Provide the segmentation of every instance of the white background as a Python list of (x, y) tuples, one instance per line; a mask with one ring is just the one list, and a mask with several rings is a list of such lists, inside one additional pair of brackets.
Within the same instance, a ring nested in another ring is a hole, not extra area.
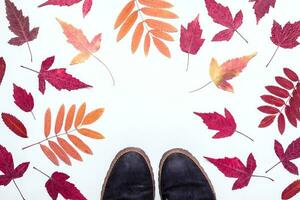
[[(173, 59), (168, 59), (158, 53), (153, 44), (146, 59), (141, 47), (135, 55), (131, 54), (130, 47), (132, 32), (124, 39), (117, 44), (116, 39), (117, 31), (113, 30), (114, 21), (122, 8), (128, 1), (109, 1), (95, 0), (91, 12), (83, 19), (81, 12), (82, 3), (69, 7), (50, 7), (36, 8), (43, 0), (29, 1), (13, 0), (18, 8), (22, 8), (25, 14), (30, 16), (31, 27), (40, 26), (40, 31), (37, 39), (30, 43), (34, 56), (34, 62), (30, 62), (26, 46), (17, 47), (9, 45), (6, 41), (15, 36), (9, 31), (5, 11), (4, 1), (0, 1), (0, 25), (1, 29), (0, 40), (0, 55), (4, 57), (7, 63), (7, 71), (0, 89), (0, 112), (9, 112), (21, 119), (28, 128), (29, 139), (23, 139), (14, 135), (0, 121), (0, 143), (13, 153), (15, 165), (25, 161), (31, 161), (30, 167), (24, 176), (16, 181), (28, 200), (45, 200), (50, 199), (44, 186), (47, 178), (32, 169), (34, 165), (50, 175), (56, 170), (71, 175), (70, 182), (74, 183), (89, 200), (99, 199), (102, 184), (110, 163), (118, 151), (129, 146), (135, 146), (144, 149), (151, 161), (157, 186), (158, 164), (163, 153), (171, 148), (178, 147), (189, 150), (199, 161), (208, 174), (214, 186), (218, 199), (225, 200), (280, 199), (282, 190), (290, 183), (298, 178), (285, 170), (281, 164), (268, 174), (275, 182), (258, 178), (252, 178), (247, 188), (235, 191), (230, 190), (235, 179), (227, 178), (215, 167), (206, 161), (203, 156), (218, 158), (237, 156), (245, 163), (250, 151), (254, 154), (257, 164), (256, 174), (264, 175), (264, 171), (278, 161), (273, 149), (274, 139), (279, 140), (285, 148), (293, 140), (299, 136), (299, 130), (289, 125), (283, 137), (279, 134), (276, 124), (264, 129), (256, 128), (264, 115), (255, 108), (263, 104), (259, 97), (267, 91), (263, 87), (274, 83), (274, 76), (283, 74), (282, 68), (288, 66), (300, 74), (299, 47), (291, 50), (281, 49), (267, 70), (265, 66), (276, 47), (269, 39), (274, 18), (283, 26), (286, 22), (300, 20), (299, 12), (300, 2), (295, 0), (278, 0), (274, 9), (257, 24), (252, 4), (247, 1), (219, 0), (218, 2), (228, 5), (234, 14), (241, 9), (244, 15), (244, 22), (239, 30), (249, 41), (248, 45), (235, 34), (230, 42), (210, 42), (211, 38), (224, 27), (214, 23), (208, 14), (203, 0), (171, 1), (175, 6), (172, 10), (179, 15), (179, 19), (170, 21), (179, 29), (181, 24), (185, 25), (200, 13), (200, 21), (205, 41), (197, 56), (191, 56), (189, 72), (185, 72), (187, 55), (179, 50), (179, 32), (174, 34), (176, 41), (169, 44)], [(94, 152), (94, 156), (82, 155), (84, 162), (73, 161), (73, 166), (69, 167), (62, 163), (59, 167), (55, 166), (48, 160), (37, 146), (23, 151), (21, 148), (44, 138), (43, 131), (44, 112), (49, 106), (54, 114), (63, 102), (67, 107), (73, 103), (78, 106), (83, 102), (87, 102), (87, 111), (99, 107), (105, 107), (105, 113), (99, 121), (91, 126), (105, 135), (106, 140), (98, 141), (84, 138)], [(116, 87), (112, 86), (110, 78), (102, 65), (92, 58), (85, 63), (75, 66), (69, 66), (71, 58), (78, 53), (66, 40), (55, 16), (82, 29), (89, 39), (99, 32), (104, 33), (100, 51), (96, 53), (112, 70), (116, 79)], [(39, 92), (37, 74), (21, 69), (20, 64), (39, 70), (41, 61), (52, 55), (57, 56), (53, 68), (66, 67), (67, 71), (94, 87), (90, 89), (74, 91), (58, 91), (48, 84), (44, 96)], [(210, 80), (208, 72), (210, 60), (213, 56), (221, 63), (228, 59), (250, 54), (257, 51), (258, 53), (241, 75), (231, 81), (235, 90), (234, 94), (222, 91), (211, 85), (197, 93), (189, 94), (189, 90), (195, 89)], [(255, 144), (238, 135), (225, 139), (215, 140), (210, 137), (216, 132), (209, 130), (193, 112), (218, 112), (223, 114), (225, 107), (231, 111), (236, 120), (239, 130), (254, 138)], [(31, 115), (23, 112), (13, 103), (12, 91), (14, 82), (32, 93), (35, 99), (35, 106), (34, 110), (37, 120), (33, 120)], [(0, 187), (0, 199), (6, 200), (21, 199), (12, 183), (5, 187)], [(295, 163), (299, 166), (300, 162), (296, 159)], [(159, 199), (157, 190), (156, 199)]]

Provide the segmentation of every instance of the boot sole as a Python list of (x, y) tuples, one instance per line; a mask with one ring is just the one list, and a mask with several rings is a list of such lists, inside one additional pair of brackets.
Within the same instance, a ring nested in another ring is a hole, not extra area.
[(153, 200), (155, 199), (155, 185), (153, 171), (150, 161), (148, 157), (144, 151), (142, 149), (134, 147), (129, 147), (124, 149), (120, 151), (119, 151), (113, 160), (107, 173), (103, 183), (101, 192), (101, 196), (100, 200), (103, 200), (104, 191), (106, 187), (106, 184), (113, 168), (114, 167), (116, 162), (118, 161), (120, 157), (129, 152), (135, 152), (139, 154), (143, 157), (146, 162), (150, 172), (152, 181), (153, 183)]
[(159, 193), (162, 200), (161, 183), (161, 175), (162, 167), (165, 161), (171, 154), (178, 153), (182, 154), (186, 156), (192, 160), (197, 166), (201, 172), (205, 177), (209, 184), (210, 188), (211, 188), (216, 200), (216, 194), (213, 186), (211, 182), (203, 168), (200, 164), (198, 160), (189, 152), (186, 150), (178, 148), (176, 148), (168, 151), (163, 155), (160, 161), (159, 170), (158, 178), (159, 184)]

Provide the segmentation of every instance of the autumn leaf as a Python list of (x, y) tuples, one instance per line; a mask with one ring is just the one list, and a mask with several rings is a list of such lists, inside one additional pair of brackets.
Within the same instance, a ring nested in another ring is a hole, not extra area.
[(55, 172), (50, 176), (45, 173), (39, 169), (35, 167), (33, 168), (36, 170), (48, 178), (48, 179), (45, 185), (47, 191), (52, 200), (57, 200), (59, 193), (64, 199), (77, 200), (86, 200), (86, 199), (81, 192), (77, 188), (74, 184), (68, 181), (67, 180), (71, 177), (66, 174), (61, 172)]
[(293, 163), (290, 161), (300, 157), (300, 137), (289, 144), (285, 151), (284, 150), (281, 144), (276, 140), (275, 139), (274, 145), (274, 149), (276, 154), (280, 161), (277, 163), (272, 167), (265, 172), (267, 173), (275, 167), (281, 163), (286, 170), (293, 174), (298, 175), (298, 170), (297, 166)]
[(186, 71), (188, 70), (189, 62), (189, 54), (196, 55), (200, 48), (203, 44), (205, 40), (202, 38), (201, 37), (202, 33), (202, 29), (200, 28), (199, 21), (199, 15), (197, 15), (197, 17), (192, 21), (188, 24), (188, 25), (186, 29), (182, 24), (181, 26), (180, 43), (180, 47), (182, 51), (188, 54), (188, 58)]
[[(179, 17), (175, 14), (167, 9), (174, 7), (172, 4), (165, 0), (159, 0), (155, 1), (149, 0), (130, 0), (123, 8), (119, 14), (115, 22), (114, 27), (115, 29), (120, 28), (117, 37), (117, 42), (124, 38), (130, 31), (131, 29), (135, 29), (132, 37), (131, 48), (132, 53), (135, 53), (140, 45), (142, 41), (144, 45), (144, 54), (147, 56), (149, 52), (152, 40), (154, 45), (160, 53), (167, 57), (171, 57), (170, 51), (168, 47), (165, 43), (165, 41), (174, 41), (173, 37), (168, 33), (173, 32), (177, 32), (177, 29), (172, 25), (161, 20), (164, 19), (174, 19)], [(135, 25), (138, 20), (137, 26)]]
[[(78, 150), (79, 150), (87, 154), (93, 154), (92, 151), (87, 144), (84, 143), (80, 138), (75, 135), (75, 132), (83, 136), (94, 139), (104, 139), (104, 136), (100, 133), (94, 130), (87, 127), (86, 126), (94, 123), (101, 117), (104, 112), (104, 108), (98, 108), (86, 113), (86, 104), (84, 103), (76, 110), (76, 105), (71, 105), (68, 110), (66, 110), (64, 104), (61, 105), (58, 111), (54, 120), (53, 121), (50, 108), (47, 109), (44, 116), (44, 134), (46, 139), (40, 141), (31, 145), (24, 147), (23, 150), (36, 145), (40, 145), (41, 150), (50, 161), (54, 164), (59, 166), (59, 160), (63, 161), (66, 165), (72, 165), (71, 158), (79, 161), (83, 160)], [(51, 130), (51, 126), (55, 135), (50, 137)], [(52, 120), (54, 124), (53, 126), (51, 124)], [(48, 142), (48, 144), (43, 144), (44, 142)], [(67, 135), (66, 139), (62, 138)], [(65, 132), (61, 132), (63, 128)]]
[(15, 101), (14, 102), (19, 108), (25, 112), (31, 112), (32, 115), (35, 120), (35, 117), (32, 111), (34, 106), (34, 100), (31, 93), (29, 93), (24, 89), (14, 84), (13, 83), (14, 91), (13, 96)]
[(197, 89), (190, 91), (190, 93), (198, 91), (202, 89), (208, 85), (213, 82), (218, 88), (224, 90), (224, 91), (233, 92), (233, 86), (227, 81), (239, 75), (246, 66), (251, 59), (256, 56), (256, 53), (253, 53), (253, 54), (239, 58), (232, 59), (227, 61), (221, 65), (219, 65), (216, 59), (212, 58), (210, 65), (210, 69), (209, 73), (212, 80), (203, 86)]
[(21, 164), (19, 164), (15, 169), (14, 166), (14, 161), (11, 152), (8, 152), (6, 148), (4, 146), (0, 145), (0, 170), (3, 174), (4, 175), (0, 175), (0, 185), (7, 186), (12, 180), (14, 184), (23, 200), (25, 200), (25, 199), (19, 188), (16, 183), (16, 179), (23, 177), (23, 176), (27, 170), (30, 163), (29, 162), (25, 162)]
[(297, 40), (300, 35), (300, 21), (299, 21), (292, 23), (289, 22), (287, 23), (282, 27), (279, 23), (274, 20), (273, 23), (273, 25), (271, 33), (272, 34), (270, 38), (271, 40), (277, 47), (268, 63), (267, 63), (266, 67), (268, 67), (272, 61), (280, 47), (286, 49), (291, 49), (299, 45), (299, 43)]
[(281, 197), (283, 200), (287, 200), (292, 198), (300, 192), (300, 180), (297, 180), (287, 186), (283, 191)]
[(39, 91), (43, 94), (45, 93), (46, 87), (46, 81), (56, 88), (58, 90), (60, 90), (65, 89), (69, 91), (74, 90), (92, 87), (92, 86), (86, 84), (86, 83), (82, 82), (76, 78), (75, 78), (71, 75), (67, 73), (65, 68), (50, 69), (54, 62), (55, 58), (54, 56), (46, 58), (43, 62), (42, 62), (40, 71), (39, 72), (35, 70), (22, 66), (21, 67), (36, 73), (38, 74), (39, 84)]
[(233, 17), (231, 12), (228, 7), (223, 6), (222, 4), (218, 3), (214, 0), (205, 0), (207, 10), (210, 17), (212, 18), (214, 22), (219, 24), (227, 28), (227, 29), (223, 30), (218, 33), (213, 37), (212, 41), (229, 41), (232, 37), (235, 31), (247, 44), (248, 42), (240, 33), (237, 29), (240, 27), (243, 21), (243, 14), (241, 10), (236, 14), (234, 18)]
[(251, 178), (253, 177), (257, 177), (266, 178), (273, 181), (273, 179), (264, 176), (254, 175), (253, 174), (256, 168), (256, 162), (252, 153), (250, 153), (247, 159), (247, 164), (246, 166), (242, 163), (240, 159), (236, 157), (232, 158), (224, 157), (226, 158), (216, 159), (207, 157), (203, 157), (205, 158), (214, 165), (227, 177), (233, 178), (237, 178), (232, 187), (232, 190), (236, 190), (245, 187), (249, 184)]
[(82, 6), (83, 17), (85, 17), (90, 11), (93, 4), (93, 0), (84, 0), (83, 7)]
[(6, 69), (6, 65), (5, 61), (3, 57), (0, 57), (0, 86), (2, 82), (5, 74)]
[(270, 94), (261, 95), (261, 99), (268, 105), (263, 105), (257, 108), (259, 111), (268, 115), (263, 118), (259, 124), (259, 128), (264, 128), (270, 126), (275, 120), (277, 117), (277, 124), (280, 134), (284, 134), (287, 122), (289, 122), (292, 126), (297, 127), (297, 121), (300, 120), (300, 87), (298, 75), (292, 70), (288, 68), (284, 68), (283, 71), (286, 77), (280, 76), (276, 76), (275, 79), (278, 85), (269, 85), (265, 87)]
[(7, 18), (10, 24), (9, 29), (17, 36), (11, 39), (10, 39), (8, 43), (12, 45), (20, 46), (26, 43), (30, 54), (31, 60), (32, 63), (32, 53), (29, 44), (29, 42), (33, 40), (37, 37), (39, 29), (40, 28), (36, 27), (30, 30), (29, 18), (24, 16), (22, 10), (18, 10), (14, 3), (9, 0), (5, 0)]
[(69, 43), (80, 52), (72, 59), (71, 64), (72, 65), (73, 65), (85, 62), (87, 60), (92, 56), (93, 57), (105, 67), (109, 73), (113, 82), (113, 86), (115, 83), (115, 81), (111, 71), (110, 70), (107, 65), (103, 62), (97, 57), (96, 58), (95, 53), (100, 49), (100, 45), (102, 36), (102, 34), (100, 33), (94, 36), (90, 43), (88, 40), (82, 31), (82, 30), (76, 28), (70, 24), (67, 23), (57, 18), (57, 20), (61, 26), (63, 30), (65, 35), (67, 38)]
[(216, 130), (218, 131), (213, 137), (214, 139), (218, 139), (232, 136), (235, 132), (236, 132), (246, 137), (252, 141), (254, 140), (236, 129), (237, 127), (235, 120), (231, 113), (225, 108), (224, 113), (225, 111), (225, 116), (223, 116), (220, 114), (216, 112), (212, 113), (204, 113), (194, 112), (194, 114), (202, 118), (204, 124), (205, 123), (207, 125), (208, 129), (212, 130)]
[(6, 113), (2, 113), (1, 116), (3, 121), (8, 128), (14, 133), (20, 137), (25, 138), (27, 138), (27, 130), (23, 123), (17, 118), (14, 116), (10, 114)]
[(257, 23), (258, 25), (258, 23), (262, 17), (264, 17), (269, 11), (271, 7), (275, 7), (276, 0), (249, 0), (249, 2), (254, 2), (253, 8), (255, 12)]

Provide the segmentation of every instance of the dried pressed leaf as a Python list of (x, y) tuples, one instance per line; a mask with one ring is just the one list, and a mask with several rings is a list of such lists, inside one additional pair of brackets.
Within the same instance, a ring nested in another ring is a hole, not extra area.
[(277, 115), (270, 115), (265, 117), (261, 120), (261, 121), (259, 125), (260, 128), (266, 127), (272, 124), (276, 116)]
[(52, 141), (48, 141), (48, 143), (50, 147), (57, 156), (58, 157), (66, 164), (69, 165), (71, 165), (71, 163), (70, 159), (63, 149), (57, 144), (56, 143)]
[(285, 98), (289, 97), (289, 93), (288, 91), (277, 86), (266, 86), (265, 88), (271, 93), (279, 97), (284, 98)]
[(91, 124), (98, 120), (102, 115), (104, 111), (104, 108), (101, 108), (94, 110), (89, 113), (85, 116), (83, 120), (82, 125), (86, 125)]
[(65, 108), (64, 104), (62, 104), (57, 114), (55, 125), (55, 133), (58, 134), (61, 130), (63, 124), (65, 112)]
[(59, 144), (68, 155), (75, 159), (79, 161), (82, 161), (82, 157), (80, 155), (77, 151), (77, 150), (74, 149), (65, 139), (61, 138), (58, 137), (57, 140)]
[(104, 139), (104, 136), (96, 131), (94, 131), (90, 129), (84, 128), (80, 128), (82, 129), (78, 129), (78, 132), (83, 135), (87, 137), (89, 137), (95, 139)]
[(292, 70), (288, 68), (284, 68), (283, 71), (284, 69), (284, 74), (292, 81), (298, 81), (299, 79), (297, 74)]
[(172, 8), (173, 6), (172, 4), (166, 1), (160, 0), (138, 0), (138, 2), (146, 6), (157, 8)]
[(163, 22), (163, 21), (152, 19), (146, 19), (145, 22), (148, 26), (154, 29), (156, 29), (167, 32), (177, 32), (178, 30), (172, 25), (168, 23)]
[(134, 24), (137, 19), (138, 15), (138, 11), (134, 11), (126, 20), (123, 25), (122, 25), (120, 29), (117, 37), (117, 41), (120, 41), (130, 30)]
[(158, 30), (154, 30), (156, 29), (150, 31), (152, 35), (158, 38), (169, 41), (174, 41), (173, 37), (169, 34), (165, 32)]
[(59, 162), (56, 156), (51, 149), (50, 150), (47, 146), (40, 144), (40, 148), (41, 148), (43, 152), (52, 163), (58, 166), (59, 164)]
[(143, 7), (145, 8), (141, 8), (141, 10), (145, 15), (161, 18), (163, 18), (174, 19), (179, 17), (174, 13), (170, 11), (162, 9), (153, 8), (147, 7)]
[(283, 77), (278, 76), (276, 77), (275, 78), (276, 82), (280, 85), (286, 89), (290, 90), (294, 88), (294, 86), (292, 82), (287, 79)]
[(86, 103), (83, 103), (79, 108), (77, 112), (76, 118), (75, 121), (75, 128), (76, 128), (81, 124), (85, 114), (86, 107)]
[(169, 57), (170, 59), (171, 55), (169, 49), (164, 42), (163, 43), (160, 39), (153, 37), (153, 40), (154, 44), (161, 53), (167, 57)]
[(46, 139), (49, 135), (51, 130), (51, 109), (50, 111), (49, 107), (45, 113), (44, 120), (44, 132)]
[(149, 32), (148, 32), (145, 37), (144, 42), (144, 54), (147, 56), (149, 52), (150, 46), (150, 37)]
[(130, 14), (134, 8), (135, 5), (134, 0), (132, 0), (126, 4), (118, 16), (115, 22), (114, 29), (117, 29), (126, 19)]
[(65, 130), (66, 132), (69, 131), (73, 123), (74, 119), (75, 111), (76, 107), (77, 106), (73, 105), (69, 108), (69, 110), (66, 117), (65, 126)]
[(74, 135), (69, 135), (68, 133), (68, 137), (71, 142), (80, 150), (85, 153), (88, 154), (92, 155), (93, 153), (92, 151), (87, 144), (84, 143), (81, 139)]
[(141, 22), (137, 25), (132, 38), (131, 49), (132, 53), (134, 53), (137, 49), (139, 45), (144, 31), (144, 27), (143, 22)]
[(271, 95), (262, 95), (261, 98), (262, 100), (269, 104), (279, 107), (283, 106), (285, 103), (282, 99), (276, 97)]
[(270, 106), (262, 106), (258, 107), (258, 110), (264, 113), (269, 114), (276, 114), (280, 112), (281, 111), (277, 108)]
[(291, 124), (295, 127), (297, 127), (297, 118), (295, 114), (292, 110), (290, 106), (286, 106), (285, 109), (285, 113), (287, 117), (287, 118), (290, 123)]
[(278, 117), (278, 129), (281, 134), (283, 134), (285, 129), (285, 119), (283, 114), (281, 112), (280, 115)]

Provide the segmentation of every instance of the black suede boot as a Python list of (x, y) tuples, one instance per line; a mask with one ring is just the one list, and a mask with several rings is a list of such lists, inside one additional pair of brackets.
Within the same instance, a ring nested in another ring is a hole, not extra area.
[(202, 168), (197, 160), (188, 152), (184, 150), (180, 149), (174, 149), (165, 153), (162, 158), (160, 163), (159, 180), (159, 187), (161, 198), (163, 200), (214, 200), (216, 199), (214, 190), (206, 174)]
[(154, 182), (153, 174), (149, 159), (145, 153), (141, 149), (135, 148), (126, 148), (118, 153), (112, 162), (112, 163), (105, 179), (102, 189), (101, 200), (154, 200), (155, 189)]

